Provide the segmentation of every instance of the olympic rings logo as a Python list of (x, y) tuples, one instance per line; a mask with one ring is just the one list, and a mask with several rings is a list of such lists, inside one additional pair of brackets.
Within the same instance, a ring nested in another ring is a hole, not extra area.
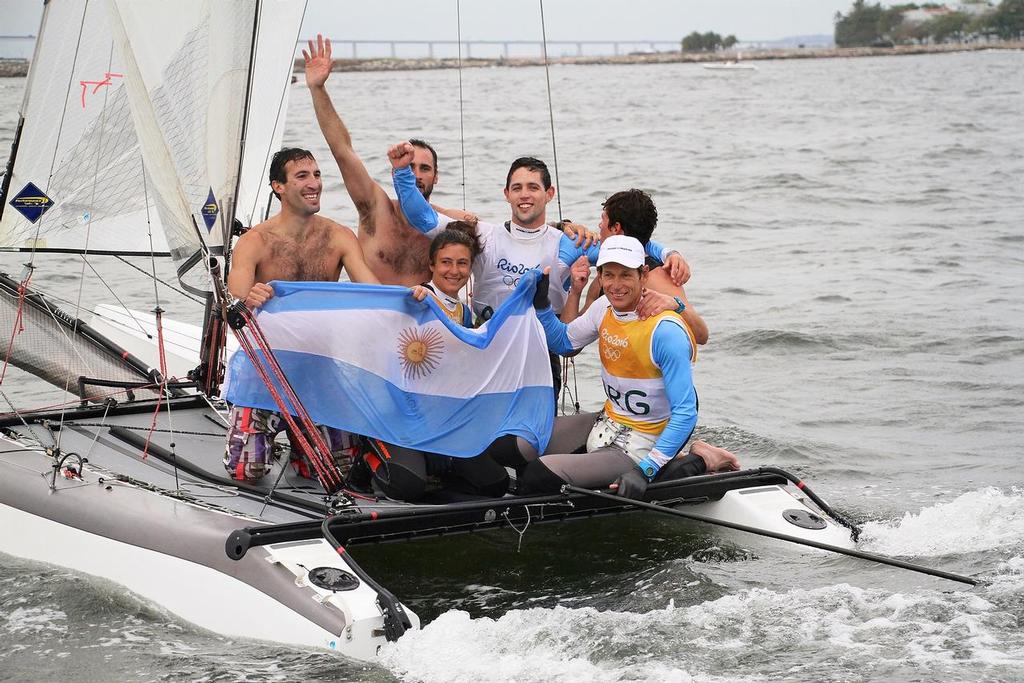
[(611, 361), (616, 361), (620, 359), (622, 355), (621, 350), (613, 347), (607, 347), (607, 346), (601, 349), (601, 356), (605, 359)]

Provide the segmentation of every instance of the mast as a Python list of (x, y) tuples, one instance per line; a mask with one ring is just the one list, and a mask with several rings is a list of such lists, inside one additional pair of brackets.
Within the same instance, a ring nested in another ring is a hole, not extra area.
[(0, 219), (2, 219), (7, 201), (11, 181), (25, 121), (26, 104), (30, 95), (32, 82), (34, 78), (34, 70), (31, 66), (35, 64), (46, 28), (49, 8), (48, 1), (44, 7), (39, 29), (33, 49), (33, 54), (28, 75), (24, 94), (19, 114), (19, 120), (12, 144), (10, 153), (0, 186)]
[[(226, 329), (223, 323), (223, 313), (227, 304), (218, 293), (227, 292), (226, 283), (230, 262), (231, 239), (242, 176), (248, 123), (256, 61), (256, 55), (262, 6), (261, 0), (257, 0), (254, 7), (253, 26), (244, 105), (242, 112), (242, 123), (239, 147), (238, 171), (233, 195), (226, 200), (222, 215), (223, 268), (208, 251), (205, 255), (209, 262), (209, 272), (212, 282), (211, 291), (205, 294), (204, 319), (200, 350), (200, 364), (188, 376), (199, 384), (202, 392), (208, 395), (216, 394), (223, 378), (223, 353), (226, 342)], [(225, 287), (219, 287), (222, 278)]]
[(21, 114), (12, 144), (10, 156), (0, 185), (0, 219), (2, 219), (12, 177), (14, 167), (25, 119)]
[(225, 216), (231, 216), (225, 219), (222, 242), (224, 253), (224, 262), (223, 275), (225, 282), (230, 269), (231, 244), (236, 210), (242, 177), (245, 158), (245, 150), (253, 85), (255, 74), (257, 45), (260, 28), (260, 22), (262, 6), (262, 0), (256, 0), (247, 82), (244, 102), (237, 176), (234, 192), (231, 198), (231, 208), (230, 213), (225, 212)]

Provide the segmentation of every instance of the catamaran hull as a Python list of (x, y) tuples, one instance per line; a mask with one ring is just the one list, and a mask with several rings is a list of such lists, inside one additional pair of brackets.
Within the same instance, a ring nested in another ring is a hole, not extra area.
[[(55, 564), (111, 580), (199, 626), (227, 635), (331, 649), (358, 660), (372, 660), (383, 643), (383, 621), (374, 590), (357, 581), (353, 590), (329, 591), (311, 584), (309, 569), (329, 568), (347, 573), (348, 568), (324, 538), (262, 546), (236, 561), (225, 555), (225, 540), (233, 529), (253, 525), (253, 520), (203, 508), (86, 470), (83, 481), (58, 478), (55, 492), (50, 492), (41, 477), (52, 471), (50, 458), (19, 448), (17, 444), (1, 439), (5, 452), (0, 458), (0, 552)], [(406, 608), (414, 627), (419, 628), (418, 618)]]
[[(358, 496), (335, 496), (328, 507), (322, 487), (279, 466), (260, 482), (242, 483), (226, 479), (221, 461), (226, 428), (220, 414), (200, 396), (184, 396), (158, 401), (139, 401), (111, 406), (86, 405), (60, 413), (23, 414), (0, 422), (0, 552), (61, 565), (111, 580), (195, 624), (226, 635), (327, 648), (359, 660), (371, 660), (396, 629), (394, 618), (386, 626), (382, 606), (395, 615), (379, 588), (332, 545), (352, 546), (552, 523), (636, 512), (629, 499), (573, 493), (495, 498), (436, 505), (413, 505)], [(854, 547), (851, 536), (829, 509), (790, 474), (772, 467), (654, 482), (648, 489), (647, 500), (717, 521), (844, 548)], [(51, 453), (25, 444), (60, 442), (60, 449)], [(416, 615), (403, 607), (412, 628), (420, 627)], [(752, 537), (745, 535), (736, 541), (748, 544)]]

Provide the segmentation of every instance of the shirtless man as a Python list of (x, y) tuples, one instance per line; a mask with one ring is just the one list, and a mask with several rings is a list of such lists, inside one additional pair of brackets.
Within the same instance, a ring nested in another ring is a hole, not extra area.
[[(339, 167), (346, 188), (359, 214), (358, 239), (370, 269), (382, 283), (412, 287), (431, 279), (428, 257), (429, 238), (409, 226), (396, 202), (389, 197), (383, 188), (372, 179), (365, 166), (354, 150), (349, 132), (337, 113), (325, 86), (331, 70), (332, 62), (330, 41), (318, 34), (316, 43), (309, 41), (308, 50), (303, 50), (306, 79), (321, 130)], [(438, 179), (436, 153), (426, 142), (413, 140), (415, 157), (411, 165), (419, 191), (428, 199)], [(475, 220), (471, 214), (451, 209), (439, 209), (444, 213), (460, 220)]]
[[(377, 280), (366, 264), (359, 244), (351, 229), (318, 215), (322, 185), (319, 169), (310, 151), (289, 147), (274, 154), (269, 173), (271, 187), (281, 202), (281, 212), (243, 234), (234, 248), (227, 282), (230, 293), (252, 309), (261, 306), (274, 295), (269, 283), (274, 280), (337, 282), (343, 266), (352, 281), (377, 284)], [(287, 426), (281, 415), (273, 411), (234, 405), (232, 409), (224, 459), (225, 468), (233, 479), (251, 481), (257, 480), (267, 472), (272, 461), (274, 438)], [(320, 426), (325, 441), (336, 454), (336, 460), (343, 469), (351, 461), (351, 436), (337, 430)], [(301, 475), (311, 476), (310, 466), (293, 448), (292, 463)]]
[(269, 173), (271, 188), (282, 203), (280, 212), (266, 221), (253, 227), (240, 238), (234, 248), (227, 283), (230, 293), (253, 308), (263, 305), (274, 293), (268, 283), (273, 280), (337, 282), (343, 265), (352, 281), (377, 284), (378, 280), (366, 265), (360, 245), (351, 229), (319, 215), (322, 182), (319, 168), (309, 151), (296, 148), (286, 148), (274, 154)]

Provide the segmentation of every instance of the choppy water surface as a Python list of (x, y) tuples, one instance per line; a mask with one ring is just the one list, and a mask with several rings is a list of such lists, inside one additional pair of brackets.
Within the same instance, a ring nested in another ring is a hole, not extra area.
[[(659, 239), (680, 247), (694, 268), (687, 294), (708, 321), (712, 335), (697, 364), (703, 437), (738, 452), (745, 465), (777, 465), (797, 472), (838, 509), (867, 523), (863, 548), (987, 579), (976, 589), (850, 559), (796, 551), (772, 542), (646, 517), (528, 530), (521, 541), (514, 532), (357, 550), (363, 564), (431, 623), (386, 649), (378, 665), (366, 666), (272, 644), (237, 642), (196, 629), (104, 583), (56, 568), (0, 557), (0, 680), (161, 680), (701, 680), (1018, 680), (1024, 678), (1024, 299), (1024, 53), (994, 52), (916, 57), (760, 63), (758, 72), (714, 73), (695, 65), (555, 67), (551, 74), (563, 215), (596, 226), (603, 197), (632, 185), (650, 190), (660, 210)], [(373, 175), (387, 179), (386, 146), (413, 134), (430, 139), (440, 151), (439, 203), (462, 206), (458, 81), (455, 71), (332, 75), (331, 93)], [(519, 155), (552, 156), (543, 70), (496, 68), (464, 71), (467, 206), (496, 221), (508, 215), (501, 193), (509, 161)], [(305, 89), (293, 88), (287, 143), (313, 148), (326, 174), (325, 214), (354, 226), (356, 217), (316, 126)], [(0, 80), (0, 149), (12, 138), (24, 80)], [(74, 302), (82, 263), (62, 257), (44, 278)], [(597, 357), (587, 352), (576, 363), (584, 406), (598, 406)], [(40, 398), (46, 393), (18, 378), (4, 383), (7, 394)], [(136, 308), (152, 307), (151, 288), (141, 284), (123, 294)], [(164, 290), (162, 304), (179, 317), (192, 315), (192, 306)], [(127, 280), (132, 272), (116, 262), (99, 268), (109, 279)], [(95, 299), (110, 298), (92, 277), (84, 291)], [(1, 261), (12, 272), (22, 260), (11, 254)]]

